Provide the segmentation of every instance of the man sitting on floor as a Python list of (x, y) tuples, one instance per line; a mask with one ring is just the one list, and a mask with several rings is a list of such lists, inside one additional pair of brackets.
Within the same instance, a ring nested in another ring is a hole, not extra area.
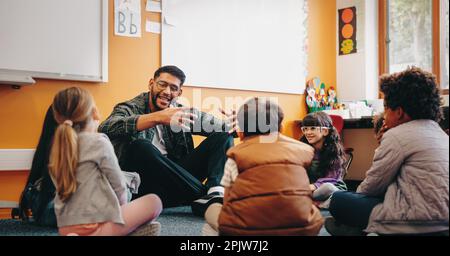
[[(182, 93), (182, 86), (185, 80), (185, 73), (175, 66), (165, 66), (158, 69), (149, 83), (149, 92), (142, 93), (133, 99), (116, 105), (112, 113), (99, 127), (99, 131), (108, 135), (114, 146), (122, 170), (139, 172), (141, 179), (141, 184), (137, 197), (152, 193), (157, 194), (161, 199), (165, 208), (191, 203), (193, 213), (202, 217), (208, 205), (214, 202), (223, 202), (223, 188), (220, 184), (226, 159), (226, 151), (233, 145), (232, 128), (223, 121), (196, 109), (183, 107), (175, 101)], [(194, 149), (192, 135), (199, 135), (207, 137), (198, 147)], [(235, 115), (227, 115), (231, 120)], [(207, 178), (206, 185), (201, 183)]]

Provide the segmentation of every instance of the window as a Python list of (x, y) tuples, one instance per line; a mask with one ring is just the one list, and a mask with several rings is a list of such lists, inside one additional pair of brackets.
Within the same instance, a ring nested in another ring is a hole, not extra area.
[(388, 25), (387, 30), (388, 42), (387, 47), (388, 51), (387, 60), (389, 73), (399, 72), (406, 69), (409, 66), (415, 65), (432, 73), (432, 64), (433, 60), (432, 47), (432, 0), (388, 0)]
[(441, 89), (446, 89), (448, 94), (448, 0), (379, 0), (379, 15), (379, 48), (380, 52), (379, 61), (380, 74), (398, 72), (404, 70), (409, 66), (416, 66), (433, 73), (436, 75), (441, 85)]
[(441, 30), (440, 28), (441, 36), (441, 74), (441, 82), (442, 88), (448, 90), (449, 88), (449, 4), (448, 0), (441, 0)]

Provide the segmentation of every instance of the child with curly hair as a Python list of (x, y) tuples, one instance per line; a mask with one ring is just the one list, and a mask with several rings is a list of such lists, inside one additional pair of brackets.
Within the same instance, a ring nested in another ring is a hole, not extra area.
[(430, 235), (448, 235), (449, 221), (449, 137), (440, 127), (438, 123), (441, 117), (440, 107), (441, 101), (436, 80), (433, 75), (418, 68), (413, 67), (402, 72), (384, 76), (380, 80), (380, 88), (384, 95), (385, 115), (384, 124), (386, 128), (378, 148), (376, 149), (372, 165), (366, 173), (366, 177), (357, 189), (357, 193), (347, 192), (335, 192), (331, 200), (330, 209), (333, 218), (327, 218), (325, 224), (326, 229), (333, 235), (337, 235), (373, 233), (391, 235), (395, 234)]

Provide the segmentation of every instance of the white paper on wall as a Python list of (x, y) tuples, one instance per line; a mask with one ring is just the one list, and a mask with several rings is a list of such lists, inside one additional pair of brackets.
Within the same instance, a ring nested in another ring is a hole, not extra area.
[(161, 23), (157, 22), (153, 22), (153, 21), (146, 20), (146, 32), (152, 32), (150, 33), (160, 34), (161, 32)]
[(146, 11), (150, 12), (154, 12), (161, 13), (161, 2), (157, 1), (147, 0), (146, 9)]
[(140, 0), (114, 0), (114, 27), (115, 35), (121, 36), (132, 37), (141, 37), (141, 11)]

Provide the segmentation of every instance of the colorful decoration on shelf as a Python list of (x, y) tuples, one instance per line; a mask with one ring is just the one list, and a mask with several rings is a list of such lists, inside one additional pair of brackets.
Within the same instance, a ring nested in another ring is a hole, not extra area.
[[(307, 82), (306, 92), (307, 96), (306, 97), (306, 101), (309, 113), (313, 112), (325, 110), (337, 109), (341, 108), (337, 101), (336, 92), (333, 86), (330, 86), (326, 94), (326, 87), (325, 83), (321, 82), (320, 78), (315, 77)], [(319, 91), (317, 94), (317, 89)]]
[(327, 106), (332, 108), (333, 109), (337, 109), (337, 105), (336, 92), (333, 86), (330, 86), (329, 90), (328, 88), (328, 102)]
[(327, 97), (325, 93), (325, 84), (323, 83), (321, 83), (319, 93), (319, 106), (322, 108), (326, 107), (328, 105), (327, 102)]
[(317, 111), (317, 110), (319, 107), (319, 103), (316, 96), (316, 86), (319, 82), (320, 84), (320, 79), (316, 77), (312, 79), (307, 82), (306, 92), (307, 96), (306, 97), (306, 102), (310, 113), (311, 112)]

